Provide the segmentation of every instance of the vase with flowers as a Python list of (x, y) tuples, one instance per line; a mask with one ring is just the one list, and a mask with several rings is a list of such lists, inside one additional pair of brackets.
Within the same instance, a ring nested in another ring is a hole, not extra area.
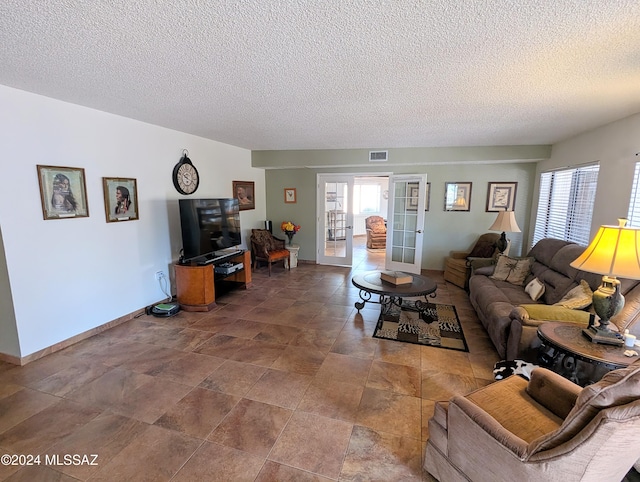
[(301, 226), (294, 223), (290, 221), (285, 221), (281, 223), (281, 230), (285, 233), (289, 240), (289, 246), (293, 245), (292, 244), (293, 237), (301, 228)]

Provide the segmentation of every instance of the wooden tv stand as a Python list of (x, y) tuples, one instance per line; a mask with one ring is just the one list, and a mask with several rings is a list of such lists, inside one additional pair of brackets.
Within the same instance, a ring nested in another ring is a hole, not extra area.
[[(186, 311), (210, 311), (216, 304), (216, 284), (220, 290), (223, 283), (228, 285), (228, 282), (237, 283), (238, 287), (242, 286), (246, 289), (251, 283), (251, 262), (250, 251), (246, 250), (232, 256), (204, 265), (175, 265), (175, 274), (177, 294), (177, 300), (181, 308)], [(243, 268), (229, 275), (215, 273), (215, 266), (225, 262), (243, 263)]]

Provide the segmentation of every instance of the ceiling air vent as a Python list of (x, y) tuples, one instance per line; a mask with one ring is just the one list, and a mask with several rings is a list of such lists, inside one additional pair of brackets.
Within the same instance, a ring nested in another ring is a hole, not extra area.
[(384, 150), (385, 151), (370, 151), (369, 154), (369, 162), (384, 162), (388, 161), (388, 151)]

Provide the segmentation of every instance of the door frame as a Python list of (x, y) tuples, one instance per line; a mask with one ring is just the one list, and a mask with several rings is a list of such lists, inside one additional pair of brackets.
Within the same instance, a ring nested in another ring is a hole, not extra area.
[[(317, 201), (316, 210), (316, 241), (317, 245), (316, 256), (316, 264), (330, 265), (329, 263), (321, 262), (321, 257), (324, 250), (324, 200), (324, 192), (321, 192), (321, 185), (326, 181), (322, 178), (337, 177), (350, 177), (353, 183), (357, 177), (392, 177), (393, 172), (356, 172), (340, 173), (334, 172), (320, 173), (316, 173), (316, 197)], [(347, 232), (350, 239), (349, 245), (351, 250), (349, 254), (350, 260), (348, 264), (337, 264), (341, 266), (352, 266), (353, 245), (353, 229), (348, 229)], [(353, 192), (350, 192), (351, 198), (349, 211), (347, 218), (347, 226), (350, 221), (352, 227), (354, 215), (353, 210)]]

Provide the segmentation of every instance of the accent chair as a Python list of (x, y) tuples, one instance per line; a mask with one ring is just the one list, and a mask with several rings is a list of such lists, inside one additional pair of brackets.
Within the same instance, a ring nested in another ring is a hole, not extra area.
[(455, 396), (449, 402), (436, 402), (434, 414), (428, 423), (429, 437), (425, 451), (424, 468), (439, 481), (563, 481), (620, 481), (640, 458), (640, 359), (630, 366), (606, 373), (600, 381), (582, 388), (557, 374), (541, 367), (533, 369), (529, 382), (517, 375), (493, 383), (465, 396)]
[(365, 219), (365, 222), (367, 237), (366, 247), (372, 249), (382, 249), (386, 248), (386, 240), (387, 230), (385, 222), (383, 218), (379, 216), (370, 216)]
[[(289, 260), (290, 253), (285, 247), (285, 241), (272, 235), (272, 233), (265, 229), (252, 229), (252, 233), (250, 238), (251, 244), (251, 251), (253, 259), (253, 270), (257, 269), (259, 261), (265, 261), (268, 265), (269, 276), (271, 276), (271, 267), (274, 262), (282, 261), (286, 265), (285, 261)], [(290, 270), (291, 263), (288, 265)]]
[[(496, 245), (496, 241), (501, 238), (499, 233), (485, 233), (479, 237), (472, 249), (469, 251), (452, 251), (449, 257), (445, 257), (444, 279), (467, 291), (472, 268), (471, 262), (478, 259), (491, 259), (498, 255), (498, 251)], [(478, 264), (474, 262), (474, 267)], [(508, 247), (506, 253), (508, 253)]]

